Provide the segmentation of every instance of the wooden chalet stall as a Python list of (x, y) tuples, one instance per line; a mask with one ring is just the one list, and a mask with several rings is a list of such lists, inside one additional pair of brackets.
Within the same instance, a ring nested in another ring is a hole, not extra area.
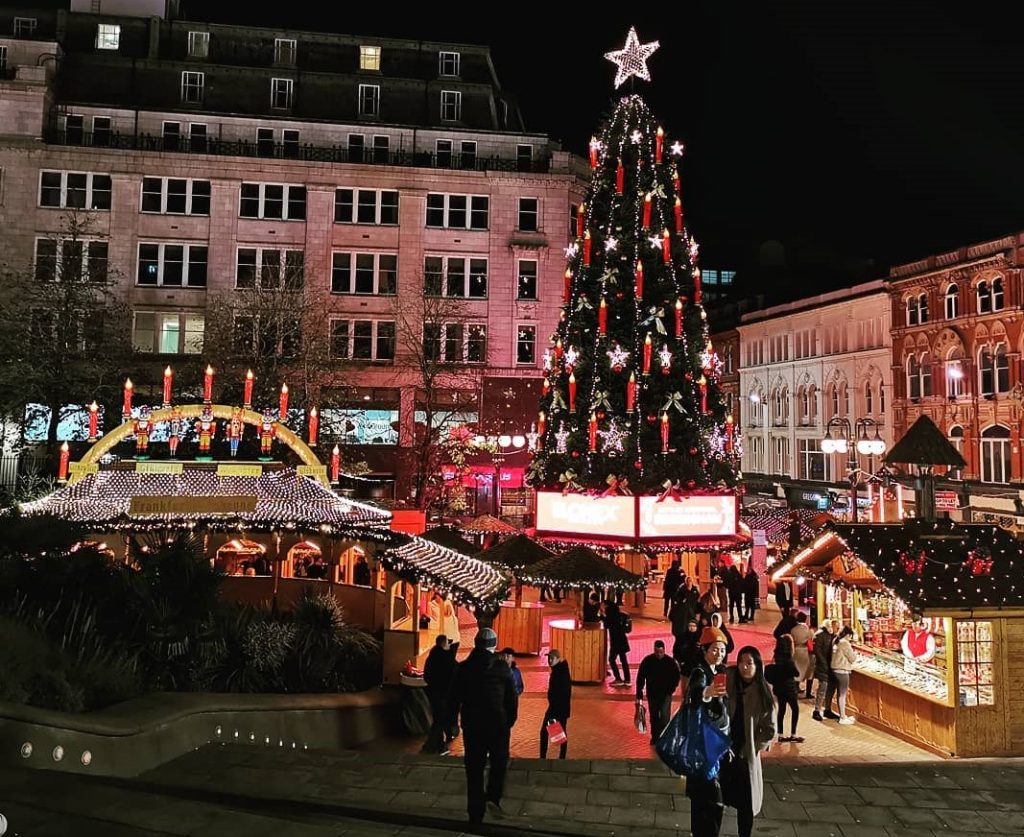
[[(906, 521), (901, 524), (832, 524), (804, 546), (772, 575), (775, 580), (802, 575), (818, 586), (818, 619), (838, 619), (853, 628), (858, 658), (851, 679), (848, 708), (857, 718), (946, 757), (1024, 756), (1024, 588), (1019, 583), (1019, 571), (1024, 565), (1024, 549), (1010, 534), (992, 525), (960, 524), (944, 521)], [(924, 632), (909, 630), (915, 617), (924, 617)]]

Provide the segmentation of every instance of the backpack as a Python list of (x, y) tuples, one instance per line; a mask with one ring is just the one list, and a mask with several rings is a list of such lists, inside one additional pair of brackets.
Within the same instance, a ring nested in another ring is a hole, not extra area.
[(621, 615), (621, 625), (623, 633), (627, 634), (631, 633), (633, 627), (631, 618), (628, 613), (622, 612)]

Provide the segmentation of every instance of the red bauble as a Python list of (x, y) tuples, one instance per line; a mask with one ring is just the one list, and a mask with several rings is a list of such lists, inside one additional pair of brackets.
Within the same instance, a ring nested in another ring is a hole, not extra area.
[(599, 420), (604, 420), (606, 416), (606, 412), (603, 410), (599, 410), (595, 412), (595, 417)]
[(650, 424), (655, 424), (658, 420), (657, 416), (653, 414), (648, 414), (646, 417), (646, 421)]
[(701, 465), (702, 469), (707, 469), (709, 464), (707, 460), (702, 460)]
[(615, 293), (615, 297), (620, 300), (624, 298), (624, 292), (620, 291)]
[(692, 456), (696, 456), (699, 450), (695, 447), (690, 447), (689, 450), (689, 455)]
[(639, 469), (637, 470), (642, 470), (643, 466), (643, 465), (642, 461), (638, 460), (634, 462), (634, 468)]
[(578, 458), (581, 456), (580, 455), (579, 451), (578, 451), (573, 450), (571, 454), (572, 458)]
[(693, 376), (691, 372), (686, 372), (684, 376), (684, 378), (688, 381), (693, 381)]
[(696, 487), (696, 481), (691, 479), (692, 480), (688, 480), (686, 484), (688, 488), (692, 490)]

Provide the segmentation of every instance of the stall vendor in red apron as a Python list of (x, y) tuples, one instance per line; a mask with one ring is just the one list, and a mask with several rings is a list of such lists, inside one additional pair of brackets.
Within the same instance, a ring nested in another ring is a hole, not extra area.
[(917, 614), (913, 619), (911, 626), (904, 633), (901, 640), (901, 645), (905, 658), (905, 668), (912, 670), (918, 663), (923, 664), (932, 660), (936, 652), (936, 645), (934, 636), (928, 629), (924, 618)]

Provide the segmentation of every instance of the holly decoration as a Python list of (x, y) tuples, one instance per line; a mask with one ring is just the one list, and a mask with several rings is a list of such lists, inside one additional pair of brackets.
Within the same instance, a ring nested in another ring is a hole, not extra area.
[(984, 547), (977, 547), (969, 552), (967, 557), (964, 562), (964, 567), (975, 577), (986, 575), (991, 575), (993, 560), (990, 551)]
[(899, 561), (900, 567), (905, 574), (912, 577), (921, 577), (924, 571), (927, 559), (926, 554), (924, 550), (920, 550), (916, 556), (912, 556), (905, 552), (900, 552), (899, 557)]

